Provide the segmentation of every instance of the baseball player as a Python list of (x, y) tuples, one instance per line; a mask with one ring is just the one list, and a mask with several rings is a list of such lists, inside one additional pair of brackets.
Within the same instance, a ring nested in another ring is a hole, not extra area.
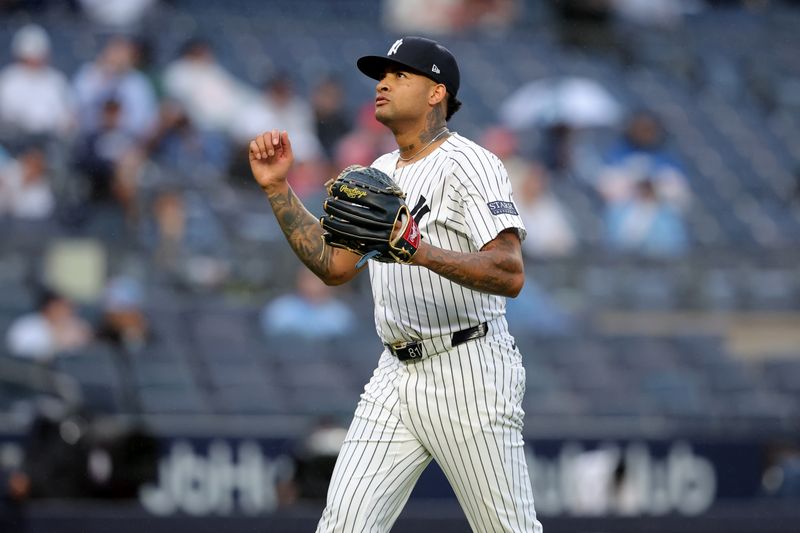
[[(399, 149), (378, 158), (372, 165), (401, 187), (413, 221), (405, 221), (403, 261), (368, 261), (378, 333), (386, 347), (360, 399), (334, 471), (317, 532), (358, 532), (389, 531), (426, 466), (433, 458), (445, 473), (474, 531), (542, 532), (536, 516), (522, 438), (525, 369), (505, 319), (505, 297), (516, 297), (525, 281), (520, 243), (526, 233), (516, 209), (505, 168), (495, 155), (447, 128), (447, 122), (462, 104), (457, 99), (460, 77), (456, 60), (447, 49), (433, 41), (413, 36), (396, 40), (383, 55), (361, 57), (356, 64), (363, 73), (376, 80), (375, 117), (393, 132)], [(296, 197), (285, 178), (293, 159), (288, 133), (271, 130), (250, 142), (250, 160), (253, 176), (266, 193), (285, 236), (301, 261), (327, 284), (342, 284), (358, 274), (366, 256), (325, 243), (329, 235)], [(368, 192), (340, 186), (352, 198), (358, 199)], [(414, 240), (417, 227), (423, 238)]]

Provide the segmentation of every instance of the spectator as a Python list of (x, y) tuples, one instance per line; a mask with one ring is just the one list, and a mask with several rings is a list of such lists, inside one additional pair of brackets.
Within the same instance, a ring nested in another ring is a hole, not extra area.
[(602, 196), (609, 202), (626, 201), (634, 195), (641, 180), (645, 178), (652, 180), (659, 198), (679, 209), (685, 209), (690, 201), (690, 193), (685, 175), (677, 162), (665, 148), (665, 132), (658, 118), (650, 112), (637, 112), (630, 118), (623, 137), (619, 143), (606, 157), (606, 167), (599, 173), (597, 185)]
[(311, 102), (316, 123), (316, 134), (328, 159), (333, 161), (336, 145), (352, 129), (352, 122), (350, 114), (344, 104), (344, 90), (339, 79), (331, 74), (321, 80), (316, 86), (312, 96)]
[(181, 103), (194, 124), (203, 131), (222, 133), (228, 133), (235, 124), (235, 120), (242, 108), (249, 108), (249, 104), (256, 98), (254, 91), (227, 71), (217, 60), (209, 43), (196, 37), (184, 45), (179, 58), (168, 65), (164, 71), (163, 82), (166, 95)]
[(121, 387), (121, 403), (128, 412), (139, 413), (141, 406), (137, 390), (134, 366), (132, 359), (154, 344), (155, 338), (143, 308), (143, 289), (133, 278), (119, 276), (110, 280), (106, 287), (103, 299), (103, 313), (100, 322), (95, 330), (95, 338), (113, 348), (122, 380)]
[(295, 291), (271, 301), (261, 312), (261, 327), (267, 335), (290, 334), (311, 338), (328, 338), (345, 336), (353, 332), (356, 325), (355, 315), (345, 303), (335, 297), (332, 288), (326, 285), (309, 270), (301, 267), (297, 274)]
[(576, 128), (565, 122), (556, 122), (547, 126), (542, 129), (541, 144), (539, 148), (539, 156), (549, 171), (557, 175), (565, 175), (570, 173), (576, 166), (574, 155), (577, 132)]
[(609, 245), (615, 249), (657, 257), (671, 257), (683, 255), (688, 247), (687, 231), (681, 214), (672, 204), (659, 198), (655, 183), (646, 179), (638, 182), (635, 187), (635, 196), (630, 200), (611, 203), (606, 212), (606, 228)]
[(527, 171), (528, 162), (520, 156), (519, 139), (517, 135), (511, 129), (501, 126), (493, 126), (488, 128), (481, 138), (479, 144), (496, 155), (502, 161), (512, 183), (512, 186), (516, 186), (516, 184)]
[(106, 288), (103, 301), (103, 313), (101, 321), (96, 330), (95, 336), (98, 340), (106, 342), (118, 350), (131, 354), (139, 352), (153, 341), (153, 335), (147, 318), (143, 310), (143, 291), (141, 286), (131, 278), (122, 276), (111, 279)]
[(519, 2), (514, 0), (384, 0), (383, 12), (385, 25), (395, 33), (404, 34), (414, 33), (442, 34), (468, 30), (474, 28), (494, 30), (504, 30), (512, 24), (518, 12)]
[(0, 215), (7, 214), (14, 218), (25, 220), (42, 220), (50, 218), (54, 214), (55, 202), (48, 174), (45, 154), (40, 148), (32, 146), (22, 151), (18, 159), (8, 161), (0, 167)]
[(321, 146), (316, 134), (314, 113), (309, 103), (296, 92), (293, 83), (288, 74), (282, 72), (275, 75), (266, 85), (260, 97), (249, 106), (242, 106), (235, 122), (234, 137), (239, 144), (246, 145), (253, 138), (264, 130), (265, 125), (282, 130), (287, 130), (292, 139), (292, 146), (296, 162), (302, 162), (317, 160), (323, 155)]
[(533, 280), (528, 278), (522, 290), (518, 296), (507, 300), (507, 318), (511, 332), (528, 332), (545, 335), (566, 335), (575, 331), (575, 319), (567, 312), (544, 290)]
[(19, 29), (14, 35), (11, 46), (16, 61), (0, 71), (0, 122), (14, 132), (26, 135), (41, 135), (64, 136), (74, 124), (73, 99), (69, 83), (64, 74), (48, 65), (50, 41), (45, 30), (38, 25), (29, 24)]
[(261, 97), (249, 107), (242, 108), (234, 133), (235, 139), (243, 147), (254, 137), (263, 131), (264, 125), (268, 124), (275, 128), (288, 131), (291, 136), (295, 162), (288, 177), (296, 194), (302, 199), (307, 200), (312, 196), (317, 196), (309, 205), (322, 205), (323, 184), (328, 179), (327, 170), (322, 164), (324, 153), (316, 132), (314, 113), (310, 104), (295, 91), (292, 81), (286, 73), (281, 72), (275, 75), (267, 84)]
[(227, 143), (219, 142), (216, 136), (197, 128), (181, 104), (175, 101), (168, 101), (162, 104), (158, 128), (148, 143), (151, 155), (156, 162), (166, 166), (169, 172), (188, 179), (202, 181), (207, 177), (215, 178), (223, 174), (228, 166), (230, 155), (230, 148)]
[(540, 163), (530, 163), (522, 176), (515, 181), (515, 195), (520, 214), (528, 231), (527, 237), (523, 242), (523, 252), (532, 257), (555, 257), (567, 255), (574, 251), (577, 241), (569, 216), (560, 201), (549, 189), (549, 176), (546, 169)]
[(106, 103), (113, 100), (119, 103), (120, 109), (119, 125), (120, 129), (140, 140), (150, 134), (156, 122), (158, 109), (155, 91), (147, 77), (136, 68), (138, 50), (137, 45), (132, 39), (122, 36), (116, 36), (109, 41), (95, 60), (82, 66), (75, 77), (74, 84), (78, 105), (79, 121), (83, 135), (92, 135), (102, 128), (103, 118)]
[(48, 361), (61, 352), (76, 350), (88, 345), (91, 340), (91, 330), (87, 322), (78, 316), (71, 302), (66, 298), (50, 290), (44, 290), (40, 296), (36, 311), (17, 318), (11, 325), (7, 333), (7, 347), (11, 355), (42, 361)]
[(391, 31), (398, 34), (444, 34), (452, 32), (456, 29), (456, 20), (453, 16), (461, 0), (383, 0), (383, 24)]
[(30, 495), (31, 489), (29, 476), (19, 468), (9, 468), (0, 462), (0, 531), (24, 533), (27, 529), (24, 506)]
[(142, 73), (154, 90), (157, 100), (160, 101), (163, 97), (162, 72), (162, 66), (156, 63), (156, 38), (140, 36), (131, 37), (135, 52), (133, 65), (136, 70)]
[(457, 29), (461, 31), (475, 29), (497, 32), (503, 32), (512, 26), (520, 12), (520, 2), (516, 0), (461, 0), (455, 13)]
[(78, 168), (88, 179), (90, 200), (96, 204), (115, 204), (128, 213), (132, 212), (136, 189), (136, 184), (124, 179), (121, 172), (121, 162), (138, 148), (136, 138), (122, 124), (124, 112), (121, 102), (115, 99), (110, 99), (103, 103), (99, 122), (96, 128), (82, 138), (79, 144), (76, 162)]

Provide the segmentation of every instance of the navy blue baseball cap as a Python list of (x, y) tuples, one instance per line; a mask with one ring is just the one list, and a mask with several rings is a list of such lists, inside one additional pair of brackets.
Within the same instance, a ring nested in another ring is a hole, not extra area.
[(395, 41), (384, 55), (371, 55), (362, 57), (357, 60), (357, 68), (372, 79), (380, 80), (387, 67), (391, 65), (409, 68), (414, 71), (444, 85), (449, 93), (455, 97), (458, 91), (460, 83), (460, 75), (457, 63), (452, 53), (445, 47), (433, 40), (421, 37), (406, 36)]

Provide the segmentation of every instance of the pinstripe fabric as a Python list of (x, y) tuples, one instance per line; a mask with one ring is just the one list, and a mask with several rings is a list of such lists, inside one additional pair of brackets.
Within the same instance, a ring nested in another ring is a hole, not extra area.
[[(453, 133), (435, 152), (410, 165), (395, 170), (398, 154), (397, 150), (382, 157), (372, 164), (392, 177), (407, 195), (406, 201), (412, 208), (422, 203), (431, 209), (418, 220), (423, 239), (435, 246), (461, 252), (476, 252), (506, 228), (516, 228), (523, 238), (526, 232), (519, 215), (492, 214), (487, 204), (494, 201), (513, 202), (511, 186), (505, 168), (496, 156), (465, 138)], [(505, 315), (505, 298), (467, 289), (426, 269), (371, 261), (369, 267), (375, 306), (375, 318), (378, 334), (385, 343), (415, 340), (449, 334)]]
[[(467, 289), (426, 269), (411, 266), (369, 262), (378, 334), (385, 343), (443, 336), (485, 322), (490, 324), (488, 336), (454, 347), (444, 346), (441, 354), (406, 364), (385, 351), (362, 395), (335, 468), (317, 532), (389, 532), (419, 476), (433, 458), (448, 478), (474, 532), (542, 532), (541, 524), (537, 521), (522, 439), (525, 370), (505, 320), (505, 298)], [(509, 180), (501, 163), (494, 155), (455, 133), (432, 154), (411, 165), (395, 170), (398, 152), (389, 153), (372, 164), (392, 176), (407, 194), (407, 203), (421, 215), (418, 221), (424, 239), (440, 248), (475, 253), (506, 228), (516, 228), (524, 239), (525, 228), (517, 215), (491, 212), (490, 202), (513, 202)]]

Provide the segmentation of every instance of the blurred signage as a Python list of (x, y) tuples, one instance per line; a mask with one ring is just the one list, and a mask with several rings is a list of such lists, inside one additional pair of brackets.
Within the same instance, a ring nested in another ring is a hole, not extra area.
[[(545, 439), (528, 441), (527, 456), (538, 512), (545, 516), (655, 516), (669, 514), (692, 516), (703, 514), (719, 502), (744, 501), (763, 496), (762, 485), (768, 441), (647, 440), (581, 440)], [(140, 486), (139, 499), (147, 513), (159, 516), (182, 514), (193, 516), (263, 515), (293, 502), (296, 465), (291, 452), (294, 439), (287, 437), (276, 439), (198, 438), (162, 438), (157, 480)], [(420, 479), (411, 497), (417, 499), (455, 499), (454, 493), (441, 472), (433, 462)], [(21, 440), (0, 435), (0, 462), (5, 468), (16, 467), (23, 463)]]
[(544, 515), (598, 516), (612, 514), (632, 516), (676, 513), (695, 516), (706, 511), (713, 505), (718, 493), (718, 472), (713, 460), (699, 453), (687, 441), (679, 441), (653, 447), (643, 442), (617, 443), (603, 443), (596, 446), (587, 446), (579, 442), (566, 442), (554, 445), (557, 451), (550, 455), (538, 454), (535, 447), (528, 449), (527, 457), (534, 491), (537, 510)]
[(239, 514), (258, 515), (275, 511), (280, 503), (279, 487), (290, 482), (293, 475), (293, 460), (285, 453), (271, 453), (258, 442), (253, 440), (231, 441), (216, 439), (203, 446), (188, 440), (174, 440), (168, 444), (166, 454), (159, 460), (158, 479), (155, 483), (143, 485), (140, 491), (140, 501), (146, 510), (157, 515), (167, 515), (183, 513), (195, 516)]

